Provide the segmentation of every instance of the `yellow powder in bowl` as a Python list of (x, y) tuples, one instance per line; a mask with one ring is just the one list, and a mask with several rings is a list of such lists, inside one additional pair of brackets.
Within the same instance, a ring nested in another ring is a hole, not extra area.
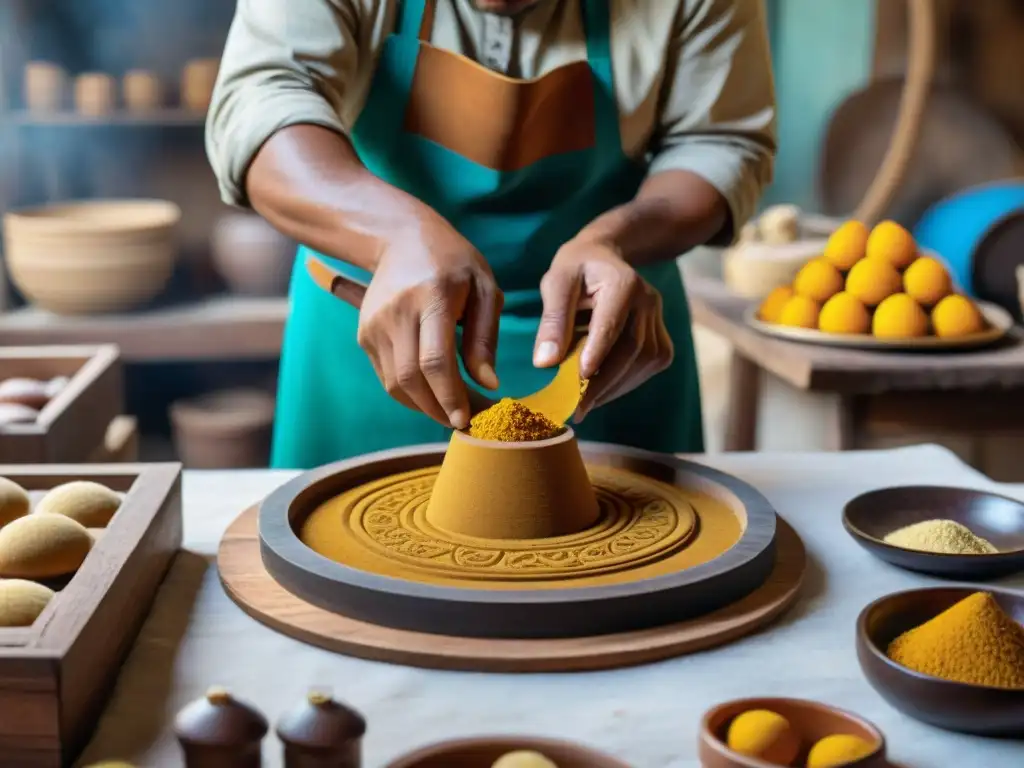
[(979, 592), (971, 595), (919, 627), (909, 630), (892, 641), (887, 650), (887, 656), (894, 661), (917, 672), (951, 681), (981, 686), (1024, 690), (1024, 628), (1005, 612), (990, 593)]
[(557, 436), (563, 431), (564, 427), (555, 423), (542, 414), (536, 412), (519, 402), (510, 398), (504, 398), (487, 409), (475, 415), (471, 420), (469, 431), (470, 436), (480, 439), (504, 442), (527, 442), (543, 440)]
[(968, 554), (973, 555), (994, 554), (999, 551), (991, 543), (975, 534), (965, 526), (953, 520), (927, 520), (901, 528), (886, 535), (883, 540), (887, 544), (906, 549), (943, 554)]

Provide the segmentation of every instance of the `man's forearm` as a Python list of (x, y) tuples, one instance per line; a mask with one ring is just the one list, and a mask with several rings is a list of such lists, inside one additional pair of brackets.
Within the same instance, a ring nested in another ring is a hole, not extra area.
[(633, 200), (602, 215), (582, 230), (577, 238), (584, 239), (590, 238), (612, 244), (631, 265), (638, 266), (673, 258), (714, 238), (728, 224), (729, 210), (727, 202), (720, 192), (702, 177), (689, 171), (674, 170), (653, 174), (643, 184)]
[(333, 131), (313, 125), (297, 125), (285, 128), (273, 135), (258, 152), (246, 176), (246, 191), (253, 208), (278, 229), (298, 241), (328, 256), (340, 259), (371, 272), (375, 269), (385, 243), (399, 232), (418, 229), (426, 216), (437, 215), (413, 197), (377, 178), (364, 167), (347, 138)]

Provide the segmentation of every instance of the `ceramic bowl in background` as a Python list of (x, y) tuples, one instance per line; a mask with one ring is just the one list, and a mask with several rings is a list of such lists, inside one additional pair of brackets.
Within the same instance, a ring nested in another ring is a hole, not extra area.
[(175, 448), (184, 465), (189, 468), (219, 469), (267, 467), (269, 460), (275, 404), (273, 395), (263, 391), (252, 389), (232, 389), (209, 393), (193, 399), (174, 402), (169, 410)]
[(64, 69), (55, 64), (43, 61), (32, 61), (25, 64), (23, 86), (25, 104), (28, 110), (35, 113), (52, 113), (60, 111), (63, 107), (67, 88), (67, 74)]
[(286, 295), (296, 251), (296, 244), (276, 230), (259, 215), (245, 213), (230, 213), (217, 220), (211, 238), (211, 250), (213, 266), (232, 292), (244, 295), (263, 296), (279, 296)]
[(561, 768), (631, 768), (628, 764), (584, 746), (565, 741), (533, 737), (493, 736), (446, 741), (413, 752), (389, 763), (386, 768), (491, 768), (494, 762), (507, 753), (520, 750), (534, 751), (544, 755)]
[(116, 110), (116, 94), (117, 90), (114, 78), (104, 73), (96, 72), (87, 72), (76, 76), (74, 83), (74, 103), (76, 112), (86, 117), (100, 117), (108, 115)]
[(181, 104), (184, 108), (192, 111), (205, 113), (209, 108), (220, 65), (219, 59), (195, 59), (186, 63), (181, 75), (180, 92)]
[[(946, 730), (979, 735), (1018, 738), (1024, 737), (1024, 689), (1005, 689), (952, 682), (915, 672), (889, 659), (886, 654), (889, 644), (901, 634), (925, 623), (975, 592), (973, 587), (939, 587), (904, 591), (885, 596), (868, 605), (857, 620), (856, 639), (858, 661), (869, 683), (890, 705), (912, 718)], [(1024, 623), (1024, 594), (1005, 590), (985, 588), (1017, 623)]]
[(846, 764), (843, 768), (887, 768), (885, 737), (878, 728), (861, 717), (821, 703), (806, 700), (783, 698), (750, 698), (726, 702), (711, 709), (702, 718), (699, 739), (699, 755), (703, 768), (778, 768), (771, 763), (734, 752), (725, 743), (731, 721), (744, 712), (761, 709), (772, 711), (786, 718), (801, 740), (801, 750), (796, 765), (805, 765), (808, 750), (818, 741), (827, 736), (844, 734), (856, 736), (874, 745), (874, 751), (861, 759)]
[(136, 113), (144, 113), (159, 109), (162, 105), (162, 87), (161, 82), (157, 74), (148, 70), (129, 70), (122, 78), (122, 89), (124, 104), (128, 111)]
[(124, 311), (139, 307), (159, 295), (172, 276), (176, 258), (175, 229), (181, 217), (180, 209), (170, 201), (140, 200), (102, 200), (61, 203), (6, 213), (4, 219), (4, 249), (11, 280), (28, 300), (40, 307), (59, 314), (80, 315)]
[(777, 287), (791, 285), (800, 269), (810, 260), (822, 254), (826, 239), (811, 239), (776, 245), (758, 242), (741, 242), (724, 251), (722, 257), (723, 279), (732, 292), (745, 298), (756, 299), (764, 298)]
[[(936, 486), (907, 486), (886, 488), (862, 494), (846, 504), (843, 514), (843, 526), (859, 544), (881, 560), (908, 570), (946, 578), (967, 579), (995, 578), (1024, 570), (1024, 503), (1008, 497), (971, 489)], [(884, 543), (885, 536), (903, 527), (925, 521), (944, 519), (959, 522), (1000, 550), (998, 554), (966, 555), (933, 553), (907, 549)]]

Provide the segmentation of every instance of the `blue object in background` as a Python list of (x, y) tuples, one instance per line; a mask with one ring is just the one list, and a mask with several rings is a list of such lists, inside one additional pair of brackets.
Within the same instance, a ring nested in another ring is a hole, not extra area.
[[(968, 295), (977, 297), (975, 279), (978, 248), (993, 229), (1008, 217), (1024, 211), (1024, 180), (1011, 180), (970, 188), (941, 201), (927, 210), (913, 230), (913, 234), (920, 248), (936, 252), (948, 266), (957, 285)], [(1020, 261), (1024, 264), (1024, 253)]]

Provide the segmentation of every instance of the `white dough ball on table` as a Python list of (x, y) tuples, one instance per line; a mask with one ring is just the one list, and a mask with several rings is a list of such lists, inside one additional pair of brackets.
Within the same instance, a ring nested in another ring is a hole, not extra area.
[(759, 231), (765, 243), (778, 245), (792, 243), (799, 239), (800, 231), (800, 208), (794, 205), (784, 204), (769, 207), (761, 215), (758, 220)]
[(508, 753), (500, 757), (492, 766), (492, 768), (559, 768), (555, 763), (543, 755), (535, 751), (525, 750), (521, 750)]

